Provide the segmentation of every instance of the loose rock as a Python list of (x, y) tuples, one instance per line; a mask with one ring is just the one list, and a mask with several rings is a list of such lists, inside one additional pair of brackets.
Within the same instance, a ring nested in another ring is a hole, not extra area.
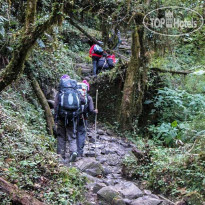
[(115, 134), (112, 132), (113, 131), (108, 129), (106, 132), (106, 134), (110, 135), (108, 136), (113, 136)]
[(104, 175), (104, 170), (101, 164), (93, 159), (89, 158), (82, 160), (81, 164), (79, 166), (80, 170), (87, 173), (88, 174), (95, 177), (100, 175)]
[(97, 134), (102, 135), (104, 135), (104, 131), (100, 129), (98, 129), (97, 132)]
[(133, 199), (143, 196), (143, 193), (134, 183), (130, 182), (121, 182), (121, 183), (114, 186), (115, 190), (122, 194), (122, 195), (124, 198)]
[(158, 205), (162, 203), (162, 200), (157, 199), (153, 198), (152, 198), (149, 196), (145, 196), (141, 197), (135, 200), (130, 204), (133, 205)]
[(119, 197), (119, 193), (112, 188), (113, 187), (107, 186), (109, 187), (105, 187), (101, 189), (97, 192), (97, 195), (98, 199), (108, 203), (108, 204), (112, 204), (112, 203), (114, 199), (115, 198)]
[(95, 183), (94, 187), (93, 188), (93, 193), (97, 193), (98, 191), (104, 187), (106, 187), (106, 184), (104, 183)]
[(95, 157), (95, 152), (93, 151), (87, 151), (89, 152), (85, 153), (85, 156), (88, 157)]

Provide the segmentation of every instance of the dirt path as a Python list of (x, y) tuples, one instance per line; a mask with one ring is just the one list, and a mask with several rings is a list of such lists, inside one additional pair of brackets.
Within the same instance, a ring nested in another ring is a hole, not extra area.
[(165, 205), (174, 204), (164, 200), (160, 197), (156, 195), (152, 194), (152, 192), (148, 190), (140, 190), (135, 182), (126, 180), (122, 175), (122, 167), (121, 163), (124, 157), (130, 154), (132, 149), (135, 145), (131, 143), (124, 139), (118, 137), (110, 131), (102, 127), (98, 131), (96, 143), (96, 159), (95, 156), (95, 136), (94, 131), (91, 127), (88, 133), (90, 143), (86, 142), (85, 149), (85, 157), (80, 159), (73, 165), (79, 168), (82, 172), (89, 180), (87, 184), (87, 194), (86, 192), (87, 204), (98, 205), (155, 205), (161, 204)]

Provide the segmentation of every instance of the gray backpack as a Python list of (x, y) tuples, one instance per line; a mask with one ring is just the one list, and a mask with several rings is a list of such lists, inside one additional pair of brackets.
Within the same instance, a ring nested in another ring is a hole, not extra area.
[(69, 79), (65, 78), (67, 79), (61, 79), (59, 86), (59, 101), (58, 99), (59, 105), (58, 104), (59, 110), (59, 115), (62, 117), (68, 117), (73, 116), (73, 114), (77, 115), (81, 107), (80, 98), (80, 94), (78, 90), (77, 89), (77, 83), (75, 80)]

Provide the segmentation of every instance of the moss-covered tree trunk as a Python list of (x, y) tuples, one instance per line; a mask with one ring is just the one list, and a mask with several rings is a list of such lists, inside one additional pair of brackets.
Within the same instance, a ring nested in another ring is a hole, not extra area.
[(27, 71), (27, 74), (31, 82), (32, 87), (42, 107), (45, 113), (45, 116), (47, 124), (47, 129), (49, 134), (52, 135), (53, 135), (54, 120), (53, 117), (52, 113), (46, 98), (38, 82), (32, 72), (33, 71), (29, 71), (28, 73)]
[[(15, 44), (12, 58), (10, 62), (6, 68), (0, 73), (0, 92), (14, 81), (23, 73), (25, 61), (30, 51), (34, 45), (36, 41), (44, 32), (45, 31), (53, 25), (58, 23), (62, 21), (62, 13), (60, 12), (62, 8), (62, 4), (60, 3), (64, 0), (61, 0), (57, 2), (59, 3), (54, 3), (53, 11), (49, 19), (43, 22), (39, 22), (32, 25), (30, 23), (32, 19), (32, 18), (26, 20), (27, 26), (29, 26), (29, 29), (24, 29), (19, 36), (18, 40)], [(34, 10), (35, 6), (35, 5), (33, 6), (28, 7)], [(28, 0), (29, 3), (32, 3), (32, 0)], [(31, 17), (30, 15), (27, 16)]]
[(123, 94), (121, 104), (121, 108), (119, 121), (121, 126), (122, 131), (123, 130), (127, 130), (132, 129), (132, 124), (135, 119), (141, 114), (142, 110), (142, 103), (144, 95), (145, 86), (147, 82), (146, 78), (147, 74), (146, 63), (144, 56), (143, 37), (143, 29), (140, 25), (134, 29), (132, 36), (132, 56), (127, 68), (125, 81), (123, 90)]
[(22, 190), (20, 190), (17, 186), (10, 183), (4, 179), (0, 177), (0, 189), (4, 192), (6, 193), (10, 196), (12, 200), (12, 204), (29, 205), (43, 205), (45, 204), (36, 199), (31, 195), (30, 195), (26, 192)]
[(109, 33), (108, 26), (106, 17), (105, 16), (101, 16), (101, 21), (102, 23), (101, 24), (102, 38), (104, 45), (105, 49), (108, 43), (109, 35)]
[(27, 0), (27, 9), (26, 14), (25, 25), (25, 29), (26, 31), (31, 28), (32, 24), (35, 22), (35, 17), (36, 11), (37, 1), (39, 0)]
[(123, 95), (121, 104), (120, 123), (121, 127), (123, 130), (128, 129), (130, 129), (132, 124), (134, 112), (135, 112), (135, 99), (137, 80), (137, 73), (139, 69), (140, 63), (140, 46), (139, 39), (138, 30), (136, 27), (132, 35), (132, 54), (131, 59), (128, 65), (128, 67), (126, 73), (126, 77), (124, 86), (123, 91)]

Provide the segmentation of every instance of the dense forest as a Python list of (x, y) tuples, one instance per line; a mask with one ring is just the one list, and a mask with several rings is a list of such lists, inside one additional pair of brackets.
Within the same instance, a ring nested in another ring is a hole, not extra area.
[[(204, 27), (205, 9), (205, 2), (200, 0), (175, 1), (151, 0), (138, 1), (134, 0), (71, 0), (0, 0), (0, 205), (16, 204), (31, 205), (47, 204), (78, 205), (82, 204), (117, 205), (201, 205), (205, 204), (205, 48)], [(59, 82), (65, 74), (79, 82), (86, 80), (90, 85), (89, 94), (93, 99), (96, 115), (90, 115), (86, 129), (86, 139), (83, 157), (77, 157), (76, 162), (63, 163), (57, 151), (58, 138), (56, 133), (55, 98), (60, 88)], [(89, 51), (92, 44), (100, 46), (107, 55), (115, 54), (116, 62), (114, 67), (100, 70), (97, 76), (93, 75), (93, 58), (89, 57)], [(151, 29), (154, 19), (172, 18), (175, 14), (182, 20), (196, 22), (197, 29), (193, 30), (190, 25), (177, 28), (164, 27), (164, 21), (155, 21), (155, 30)]]

